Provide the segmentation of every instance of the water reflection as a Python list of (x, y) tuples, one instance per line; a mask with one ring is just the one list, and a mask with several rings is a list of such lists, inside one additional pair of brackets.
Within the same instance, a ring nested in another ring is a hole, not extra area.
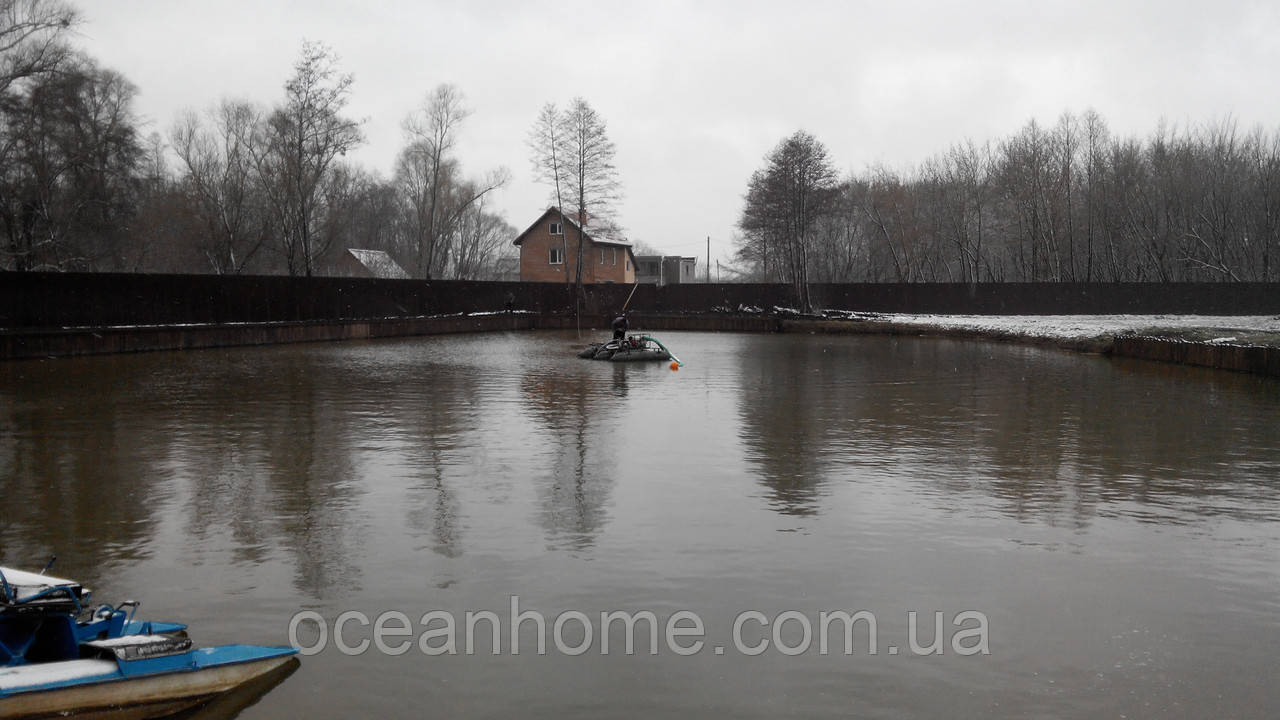
[(747, 451), (746, 457), (758, 470), (761, 480), (769, 489), (770, 503), (779, 513), (804, 517), (820, 511), (821, 488), (827, 481), (827, 455), (823, 450), (832, 421), (845, 415), (844, 408), (832, 410), (831, 377), (826, 371), (833, 369), (826, 347), (812, 343), (777, 344), (772, 337), (752, 337), (739, 354), (739, 389), (738, 415), (741, 440)]
[(198, 561), (227, 544), (237, 562), (251, 565), (264, 560), (272, 549), (282, 549), (291, 556), (295, 587), (310, 597), (321, 597), (336, 587), (359, 587), (361, 569), (351, 558), (359, 542), (360, 524), (351, 516), (363, 488), (356, 482), (355, 443), (362, 434), (360, 419), (337, 402), (350, 386), (350, 376), (325, 364), (316, 352), (284, 352), (275, 347), (260, 354), (258, 363), (244, 364), (222, 353), (192, 356), (198, 361), (174, 411), (180, 421), (172, 440), (170, 475), (185, 480), (189, 491), (183, 506), (193, 542), (189, 546)]
[(277, 500), (270, 506), (278, 513), (282, 543), (293, 554), (297, 588), (313, 597), (324, 597), (332, 588), (358, 589), (362, 578), (359, 564), (352, 560), (362, 523), (354, 522), (351, 515), (357, 501), (354, 496), (365, 488), (356, 482), (358, 476), (352, 460), (354, 429), (340, 410), (318, 400), (314, 375), (290, 388), (287, 406), (292, 408), (292, 417), (266, 429), (264, 439), (270, 451), (267, 480), (269, 491)]
[[(598, 363), (540, 363), (494, 378), (486, 366), (403, 353), (403, 345), (309, 347), (15, 363), (5, 366), (0, 441), (0, 490), (6, 499), (0, 534), (3, 557), (28, 564), (73, 546), (99, 546), (121, 565), (148, 558), (162, 507), (177, 502), (192, 561), (226, 550), (236, 565), (257, 566), (279, 548), (291, 554), (297, 588), (317, 598), (337, 582), (358, 588), (368, 492), (398, 494), (407, 532), (429, 538), (428, 548), (447, 559), (463, 554), (467, 495), (476, 466), (492, 452), (506, 461), (486, 483), (519, 481), (524, 471), (536, 494), (536, 517), (550, 546), (586, 550), (608, 523), (611, 497), (637, 403), (654, 393), (640, 368)], [(1220, 515), (1240, 519), (1274, 519), (1277, 488), (1267, 479), (1280, 474), (1275, 408), (1280, 393), (1274, 380), (1143, 363), (1126, 363), (1029, 348), (931, 340), (742, 336), (728, 366), (707, 371), (716, 391), (736, 397), (736, 417), (704, 420), (735, 423), (743, 451), (774, 509), (787, 516), (820, 515), (833, 484), (885, 479), (908, 483), (944, 505), (977, 493), (991, 498), (1005, 515), (1084, 527), (1100, 515), (1126, 513), (1153, 521)], [(663, 397), (665, 414), (678, 414), (689, 397)]]
[[(168, 424), (152, 412), (156, 405), (154, 397), (135, 404), (122, 398), (139, 395), (138, 378), (126, 378), (114, 389), (76, 363), (39, 361), (10, 364), (6, 369), (0, 403), (0, 497), (4, 498), (0, 521), (0, 559), (21, 560), (23, 564), (41, 563), (54, 553), (64, 556), (58, 568), (88, 571), (69, 551), (84, 546), (100, 549), (118, 563), (138, 562), (148, 556), (146, 543), (157, 524), (153, 503), (162, 502), (167, 492), (155, 470), (157, 454), (140, 449), (164, 444)], [(85, 574), (90, 582), (97, 574)]]
[(851, 343), (848, 338), (784, 338), (757, 335), (746, 342), (741, 358), (740, 437), (775, 510), (789, 515), (821, 513), (824, 489), (832, 480), (877, 475), (913, 483), (945, 504), (959, 494), (985, 493), (1008, 516), (1085, 526), (1099, 513), (1132, 512), (1116, 503), (1144, 505), (1143, 518), (1170, 518), (1188, 510), (1199, 515), (1222, 514), (1243, 519), (1274, 518), (1272, 504), (1256, 505), (1258, 499), (1274, 500), (1280, 490), (1266, 479), (1280, 473), (1280, 426), (1271, 414), (1280, 396), (1276, 382), (1263, 378), (1077, 356), (1050, 350), (964, 342), (882, 339), (878, 342)]
[[(681, 371), (576, 360), (573, 334), (505, 334), (0, 364), (0, 562), (33, 567), (58, 552), (60, 573), (90, 582), (122, 575), (101, 597), (138, 591), (160, 618), (176, 606), (203, 642), (282, 641), (289, 615), (301, 606), (324, 612), (507, 607), (511, 593), (544, 611), (689, 607), (722, 628), (742, 609), (866, 608), (882, 611), (886, 639), (907, 610), (981, 608), (991, 616), (999, 654), (975, 660), (800, 657), (614, 657), (588, 666), (567, 657), (446, 658), (320, 655), (249, 714), (354, 717), (373, 707), (439, 706), (467, 716), (634, 716), (638, 707), (656, 714), (772, 717), (799, 706), (812, 716), (1026, 715), (1089, 716), (1171, 695), (1193, 716), (1211, 716), (1224, 693), (1243, 691), (1266, 663), (1277, 610), (1275, 548), (1280, 545), (1280, 383), (1264, 379), (1004, 345), (896, 338), (662, 333), (687, 363)], [(586, 688), (601, 691), (589, 710), (572, 702)], [(1133, 664), (1144, 653), (1164, 663), (1157, 669)]]
[[(538, 496), (539, 522), (545, 530), (549, 546), (580, 551), (589, 548), (608, 519), (607, 508), (619, 460), (617, 446), (626, 441), (618, 436), (616, 413), (626, 411), (628, 368), (612, 364), (602, 366), (579, 363), (565, 367), (561, 372), (529, 372), (523, 376), (521, 389), (525, 411), (542, 431), (539, 443), (543, 449), (533, 478)], [(605, 380), (602, 371), (607, 372), (608, 392), (600, 386)]]
[(455, 486), (466, 481), (473, 468), (468, 467), (468, 437), (477, 430), (472, 403), (479, 393), (478, 380), (474, 374), (443, 366), (432, 367), (431, 379), (423, 378), (427, 390), (407, 394), (406, 402), (394, 404), (389, 420), (407, 430), (403, 462), (408, 484), (408, 525), (413, 533), (430, 535), (432, 551), (444, 557), (457, 558), (463, 553), (462, 511)]

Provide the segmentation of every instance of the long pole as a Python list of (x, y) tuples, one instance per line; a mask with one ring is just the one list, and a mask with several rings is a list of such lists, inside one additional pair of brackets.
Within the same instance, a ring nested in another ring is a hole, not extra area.
[(635, 292), (638, 287), (638, 280), (633, 284), (633, 288), (622, 308), (625, 311), (631, 300)]
[(707, 282), (709, 285), (711, 281), (711, 268), (710, 239), (708, 235), (707, 240), (707, 268), (706, 272)]

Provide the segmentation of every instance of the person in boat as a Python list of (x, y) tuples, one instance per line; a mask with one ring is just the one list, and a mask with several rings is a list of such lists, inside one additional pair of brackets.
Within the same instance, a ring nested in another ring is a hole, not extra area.
[(624, 311), (612, 321), (613, 337), (614, 340), (623, 340), (629, 327), (628, 317), (625, 311)]

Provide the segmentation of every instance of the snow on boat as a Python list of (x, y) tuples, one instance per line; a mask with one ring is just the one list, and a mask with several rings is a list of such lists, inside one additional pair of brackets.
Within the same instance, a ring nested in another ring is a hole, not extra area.
[(192, 708), (247, 683), (297, 665), (294, 648), (233, 645), (194, 649), (183, 624), (134, 621), (126, 607), (136, 610), (138, 603), (129, 600), (117, 606), (103, 605), (93, 610), (84, 609), (91, 592), (74, 581), (0, 567), (0, 718), (41, 718), (86, 713), (121, 713), (132, 718), (160, 717)]
[(614, 339), (603, 343), (592, 343), (578, 353), (578, 357), (583, 358), (616, 362), (664, 360), (679, 360), (656, 338), (644, 335), (633, 335), (621, 340)]

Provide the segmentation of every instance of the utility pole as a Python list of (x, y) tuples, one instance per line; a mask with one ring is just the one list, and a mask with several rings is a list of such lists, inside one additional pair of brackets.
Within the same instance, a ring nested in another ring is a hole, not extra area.
[(707, 268), (706, 273), (707, 283), (710, 284), (711, 280), (711, 270), (710, 239), (708, 235), (707, 240)]

